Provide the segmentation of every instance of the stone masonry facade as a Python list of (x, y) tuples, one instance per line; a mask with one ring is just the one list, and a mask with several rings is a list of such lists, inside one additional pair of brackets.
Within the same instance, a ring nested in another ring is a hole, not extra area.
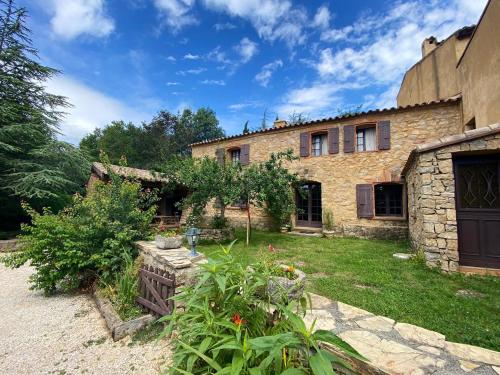
[(408, 161), (405, 176), (408, 192), (408, 213), (410, 240), (414, 248), (424, 250), (427, 265), (437, 267), (445, 271), (459, 271), (459, 261), (455, 193), (455, 182), (453, 168), (453, 156), (458, 155), (472, 155), (487, 152), (500, 152), (500, 123), (489, 127), (472, 130), (462, 134), (445, 137), (434, 142), (417, 147), (412, 158)]
[[(192, 148), (193, 157), (215, 157), (216, 150), (223, 148), (227, 150), (249, 144), (249, 162), (261, 162), (267, 160), (271, 153), (292, 149), (295, 155), (300, 155), (300, 134), (304, 132), (326, 132), (333, 127), (339, 127), (339, 153), (302, 157), (297, 161), (291, 162), (288, 166), (291, 171), (298, 173), (299, 177), (305, 181), (321, 183), (322, 194), (321, 199), (323, 213), (327, 208), (333, 212), (335, 232), (341, 235), (375, 238), (406, 238), (408, 229), (406, 211), (401, 217), (391, 218), (385, 217), (359, 218), (357, 214), (356, 195), (356, 184), (401, 183), (401, 171), (412, 150), (418, 145), (446, 135), (459, 133), (461, 124), (459, 99), (426, 104), (403, 108), (368, 112), (355, 115), (254, 132), (249, 134), (196, 144)], [(343, 127), (348, 125), (363, 126), (367, 124), (375, 124), (381, 121), (390, 121), (390, 149), (365, 152), (344, 153), (343, 140), (344, 134)], [(252, 219), (254, 227), (269, 228), (270, 222), (264, 211), (252, 207)], [(246, 223), (246, 211), (236, 208), (227, 210), (227, 216), (233, 225), (242, 226)], [(210, 218), (216, 211), (212, 205), (206, 209), (206, 216)]]

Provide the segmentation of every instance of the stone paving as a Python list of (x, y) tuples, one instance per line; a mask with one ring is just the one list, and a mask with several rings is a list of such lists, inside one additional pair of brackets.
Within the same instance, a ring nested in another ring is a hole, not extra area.
[(324, 329), (333, 331), (352, 346), (373, 365), (390, 374), (418, 375), (425, 374), (447, 375), (452, 374), (483, 374), (500, 375), (500, 352), (490, 350), (468, 345), (446, 341), (445, 335), (406, 323), (399, 323), (386, 317), (378, 316), (364, 310), (311, 293), (312, 310), (309, 310), (304, 319), (307, 324), (311, 324), (316, 319), (316, 329)]

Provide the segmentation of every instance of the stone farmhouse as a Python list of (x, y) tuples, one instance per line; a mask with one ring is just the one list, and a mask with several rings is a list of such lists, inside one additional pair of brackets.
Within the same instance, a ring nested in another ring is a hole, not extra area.
[[(301, 159), (290, 164), (290, 169), (298, 174), (303, 182), (295, 188), (306, 194), (297, 194), (298, 213), (291, 220), (296, 231), (321, 231), (325, 210), (333, 212), (335, 232), (339, 235), (373, 238), (409, 238), (413, 246), (424, 251), (428, 264), (446, 271), (481, 272), (497, 273), (500, 268), (500, 21), (500, 0), (490, 0), (476, 26), (464, 27), (441, 42), (432, 37), (422, 43), (422, 59), (406, 72), (397, 98), (398, 108), (372, 110), (350, 115), (292, 124), (277, 120), (272, 128), (224, 138), (203, 141), (192, 145), (193, 157), (211, 156), (229, 162), (239, 161), (243, 165), (266, 160), (271, 153), (291, 148)], [(234, 225), (244, 225), (246, 212), (236, 205), (228, 210), (227, 215)], [(268, 227), (269, 219), (262, 210), (253, 214), (256, 227)], [(206, 215), (211, 215), (214, 208), (210, 206)]]

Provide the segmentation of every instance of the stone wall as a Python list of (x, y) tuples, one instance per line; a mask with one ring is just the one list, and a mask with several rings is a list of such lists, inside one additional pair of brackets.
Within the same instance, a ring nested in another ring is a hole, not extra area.
[[(410, 240), (414, 248), (424, 250), (427, 264), (431, 266), (439, 267), (444, 271), (458, 271), (459, 261), (455, 197), (455, 183), (453, 171), (453, 155), (457, 154), (464, 155), (490, 150), (500, 151), (500, 134), (496, 133), (482, 138), (442, 147), (417, 154), (411, 166), (406, 173), (406, 178), (408, 194), (408, 213)], [(485, 128), (471, 131), (471, 134), (479, 132)], [(456, 137), (465, 137), (465, 135)]]
[[(395, 237), (401, 237), (401, 233), (406, 232), (407, 224), (405, 217), (391, 220), (386, 218), (361, 219), (357, 217), (356, 200), (356, 184), (387, 182), (399, 182), (401, 170), (411, 151), (417, 145), (442, 136), (458, 133), (460, 126), (459, 101), (450, 102), (397, 110), (366, 113), (358, 116), (303, 126), (289, 127), (206, 144), (193, 146), (193, 156), (198, 157), (207, 156), (215, 157), (215, 150), (219, 148), (227, 149), (245, 144), (250, 144), (250, 162), (260, 162), (268, 159), (271, 152), (284, 151), (290, 147), (298, 156), (300, 143), (299, 138), (301, 132), (325, 131), (329, 128), (339, 125), (339, 153), (323, 155), (318, 157), (305, 157), (288, 165), (291, 171), (297, 172), (302, 179), (322, 183), (322, 208), (332, 210), (335, 224), (345, 235), (368, 236), (377, 232), (377, 228), (385, 228), (386, 232), (383, 237), (390, 237), (390, 233)], [(389, 119), (391, 126), (391, 149), (382, 151), (343, 153), (343, 126), (378, 122)], [(252, 223), (257, 227), (269, 227), (269, 219), (262, 210), (252, 207)], [(232, 225), (244, 226), (246, 222), (245, 210), (234, 209), (226, 213)], [(214, 213), (213, 207), (208, 207), (207, 216)]]

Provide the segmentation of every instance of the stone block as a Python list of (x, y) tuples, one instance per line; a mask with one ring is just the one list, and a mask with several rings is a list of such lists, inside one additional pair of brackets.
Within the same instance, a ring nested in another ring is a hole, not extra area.
[(445, 345), (445, 336), (439, 333), (416, 326), (411, 324), (403, 323), (396, 323), (394, 329), (403, 337), (408, 340), (414, 341), (418, 343), (435, 347), (439, 348), (443, 348)]
[(457, 240), (457, 233), (456, 231), (454, 232), (444, 232), (439, 234), (438, 237), (441, 238), (455, 240)]
[(437, 245), (439, 247), (437, 248), (444, 249), (447, 247), (447, 243), (445, 239), (439, 238), (435, 241), (437, 241)]

